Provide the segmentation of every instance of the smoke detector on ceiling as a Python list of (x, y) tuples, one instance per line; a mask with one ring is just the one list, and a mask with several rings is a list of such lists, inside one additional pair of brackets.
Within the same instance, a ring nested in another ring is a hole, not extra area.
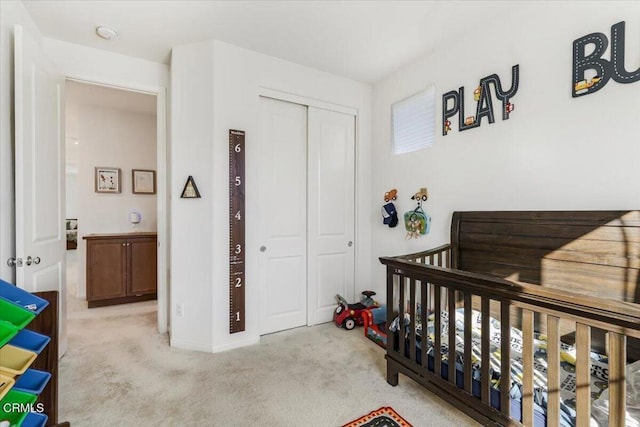
[(97, 25), (96, 30), (97, 35), (104, 39), (109, 40), (116, 38), (118, 35), (117, 31), (110, 27), (106, 26), (98, 26)]

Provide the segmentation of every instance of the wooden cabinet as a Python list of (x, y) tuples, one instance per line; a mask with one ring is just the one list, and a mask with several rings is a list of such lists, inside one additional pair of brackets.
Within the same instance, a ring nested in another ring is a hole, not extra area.
[(89, 308), (108, 305), (147, 300), (156, 298), (157, 286), (157, 233), (129, 233), (127, 234), (95, 234), (83, 236), (87, 243), (86, 258), (86, 275), (87, 297)]

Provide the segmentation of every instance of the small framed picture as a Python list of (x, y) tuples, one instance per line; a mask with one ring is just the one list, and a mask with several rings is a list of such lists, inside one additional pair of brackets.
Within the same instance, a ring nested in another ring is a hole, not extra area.
[(119, 168), (103, 167), (95, 167), (95, 192), (100, 193), (121, 193), (121, 181), (120, 170)]
[(155, 170), (142, 170), (132, 169), (132, 190), (134, 194), (156, 194)]

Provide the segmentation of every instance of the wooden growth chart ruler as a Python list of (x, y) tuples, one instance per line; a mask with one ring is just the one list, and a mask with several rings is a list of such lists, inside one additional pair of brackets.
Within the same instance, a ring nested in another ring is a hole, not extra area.
[(229, 130), (229, 220), (230, 240), (229, 251), (230, 269), (229, 274), (230, 334), (245, 331), (245, 154), (245, 131)]

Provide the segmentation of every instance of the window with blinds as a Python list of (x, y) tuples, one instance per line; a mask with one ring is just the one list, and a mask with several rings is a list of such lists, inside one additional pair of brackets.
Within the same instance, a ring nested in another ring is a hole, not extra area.
[(429, 88), (405, 99), (392, 104), (392, 116), (393, 150), (394, 154), (403, 154), (413, 152), (425, 148), (435, 142), (435, 86), (431, 85)]

